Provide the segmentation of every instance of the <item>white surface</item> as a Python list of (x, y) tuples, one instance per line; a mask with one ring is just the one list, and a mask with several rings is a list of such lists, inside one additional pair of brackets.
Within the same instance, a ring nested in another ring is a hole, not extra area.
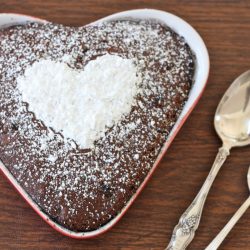
[[(133, 10), (117, 13), (99, 20), (93, 23), (94, 24), (99, 22), (117, 19), (130, 18), (155, 19), (170, 27), (184, 37), (195, 54), (197, 59), (196, 66), (196, 71), (193, 86), (188, 100), (183, 110), (166, 143), (162, 152), (159, 156), (153, 167), (136, 193), (118, 215), (111, 221), (95, 231), (84, 233), (77, 233), (68, 230), (48, 219), (48, 216), (44, 213), (38, 207), (16, 181), (9, 172), (7, 168), (5, 168), (3, 164), (0, 165), (1, 169), (17, 189), (28, 202), (40, 215), (43, 218), (53, 227), (62, 233), (69, 235), (76, 238), (87, 238), (99, 235), (107, 230), (115, 224), (122, 216), (133, 202), (138, 194), (143, 188), (150, 176), (154, 171), (158, 164), (160, 159), (164, 154), (185, 120), (194, 107), (202, 93), (206, 84), (209, 72), (209, 56), (205, 44), (197, 32), (187, 23), (182, 19), (176, 16), (166, 12), (152, 9), (139, 9), (137, 10)], [(15, 23), (29, 21), (31, 20), (39, 22), (46, 22), (39, 19), (16, 14), (0, 14), (0, 26), (6, 26), (11, 23)]]
[(93, 146), (93, 142), (102, 136), (106, 129), (106, 126), (110, 127), (116, 123), (126, 114), (130, 112), (137, 90), (136, 82), (140, 80), (136, 75), (137, 69), (132, 59), (125, 59), (119, 56), (107, 54), (89, 62), (82, 71), (73, 70), (65, 62), (57, 62), (49, 60), (41, 60), (36, 62), (25, 70), (25, 74), (17, 79), (18, 87), (21, 93), (23, 101), (29, 103), (29, 111), (33, 111), (37, 118), (43, 121), (47, 127), (51, 127), (56, 131), (61, 132), (65, 138), (70, 138), (83, 148), (89, 148)]

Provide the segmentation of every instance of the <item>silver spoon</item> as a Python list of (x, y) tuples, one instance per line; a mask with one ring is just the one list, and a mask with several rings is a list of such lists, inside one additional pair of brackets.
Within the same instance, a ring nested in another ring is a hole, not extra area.
[(223, 143), (217, 155), (211, 170), (201, 189), (191, 204), (180, 218), (179, 222), (174, 229), (171, 240), (166, 250), (185, 250), (194, 237), (196, 229), (198, 228), (206, 198), (214, 180), (219, 170), (229, 154), (230, 149), (233, 147), (244, 146), (250, 144), (250, 70), (249, 70), (238, 77), (231, 85), (224, 95), (219, 104), (215, 113), (214, 124), (216, 131)]
[[(217, 250), (218, 248), (229, 233), (234, 226), (245, 212), (250, 206), (250, 194), (247, 199), (237, 211), (234, 215), (230, 220), (220, 232), (208, 246), (205, 250)], [(250, 192), (250, 167), (249, 165), (248, 176), (247, 174), (247, 179), (249, 190)]]

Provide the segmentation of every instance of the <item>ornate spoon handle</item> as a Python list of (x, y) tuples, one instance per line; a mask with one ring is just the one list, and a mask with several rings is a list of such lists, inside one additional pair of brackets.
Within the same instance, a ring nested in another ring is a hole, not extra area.
[(231, 230), (241, 217), (249, 207), (250, 205), (250, 196), (242, 205), (230, 220), (221, 231), (208, 246), (205, 250), (217, 250), (218, 248)]
[(229, 149), (223, 146), (219, 150), (211, 170), (203, 185), (201, 189), (197, 195), (194, 200), (181, 217), (178, 224), (175, 227), (172, 236), (171, 240), (168, 246), (165, 250), (183, 250), (187, 247), (194, 237), (196, 229), (197, 229), (201, 218), (202, 212), (206, 198), (214, 180), (219, 170), (229, 154)]

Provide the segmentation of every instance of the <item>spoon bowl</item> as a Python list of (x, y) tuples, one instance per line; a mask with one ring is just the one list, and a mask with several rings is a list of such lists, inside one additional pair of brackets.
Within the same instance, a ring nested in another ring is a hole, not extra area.
[(239, 76), (232, 84), (226, 92), (220, 102), (216, 111), (214, 122), (215, 128), (217, 133), (223, 142), (224, 146), (228, 148), (239, 146), (244, 146), (250, 144), (250, 81), (250, 70), (249, 70)]

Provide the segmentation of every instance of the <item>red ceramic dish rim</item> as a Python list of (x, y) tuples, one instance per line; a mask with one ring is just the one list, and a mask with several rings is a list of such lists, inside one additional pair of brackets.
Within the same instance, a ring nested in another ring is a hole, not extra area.
[[(196, 74), (194, 84), (198, 85), (198, 90), (196, 90), (195, 97), (190, 101), (190, 96), (187, 102), (190, 102), (188, 106), (186, 104), (179, 118), (171, 132), (162, 150), (152, 168), (140, 186), (123, 209), (108, 223), (96, 230), (89, 232), (75, 232), (67, 229), (55, 222), (46, 214), (40, 208), (31, 198), (27, 193), (19, 184), (0, 160), (0, 170), (4, 175), (20, 194), (35, 211), (43, 219), (53, 228), (64, 235), (78, 239), (85, 239), (97, 236), (105, 232), (115, 225), (121, 218), (132, 204), (143, 189), (162, 159), (171, 143), (186, 120), (198, 102), (203, 92), (207, 82), (210, 66), (208, 53), (205, 44), (199, 35), (190, 25), (180, 18), (167, 12), (150, 9), (139, 9), (137, 10), (133, 10), (121, 12), (101, 19), (88, 25), (92, 25), (104, 21), (123, 18), (137, 18), (156, 19), (166, 24), (173, 29), (179, 34), (183, 36), (193, 50), (197, 57)], [(0, 27), (7, 26), (18, 23), (24, 23), (28, 21), (48, 22), (45, 20), (25, 15), (10, 13), (0, 14)], [(183, 34), (181, 30), (183, 25), (185, 29), (186, 34)], [(200, 67), (203, 67), (203, 72), (199, 73)], [(197, 54), (201, 54), (198, 58)], [(200, 73), (200, 75), (196, 75)]]

